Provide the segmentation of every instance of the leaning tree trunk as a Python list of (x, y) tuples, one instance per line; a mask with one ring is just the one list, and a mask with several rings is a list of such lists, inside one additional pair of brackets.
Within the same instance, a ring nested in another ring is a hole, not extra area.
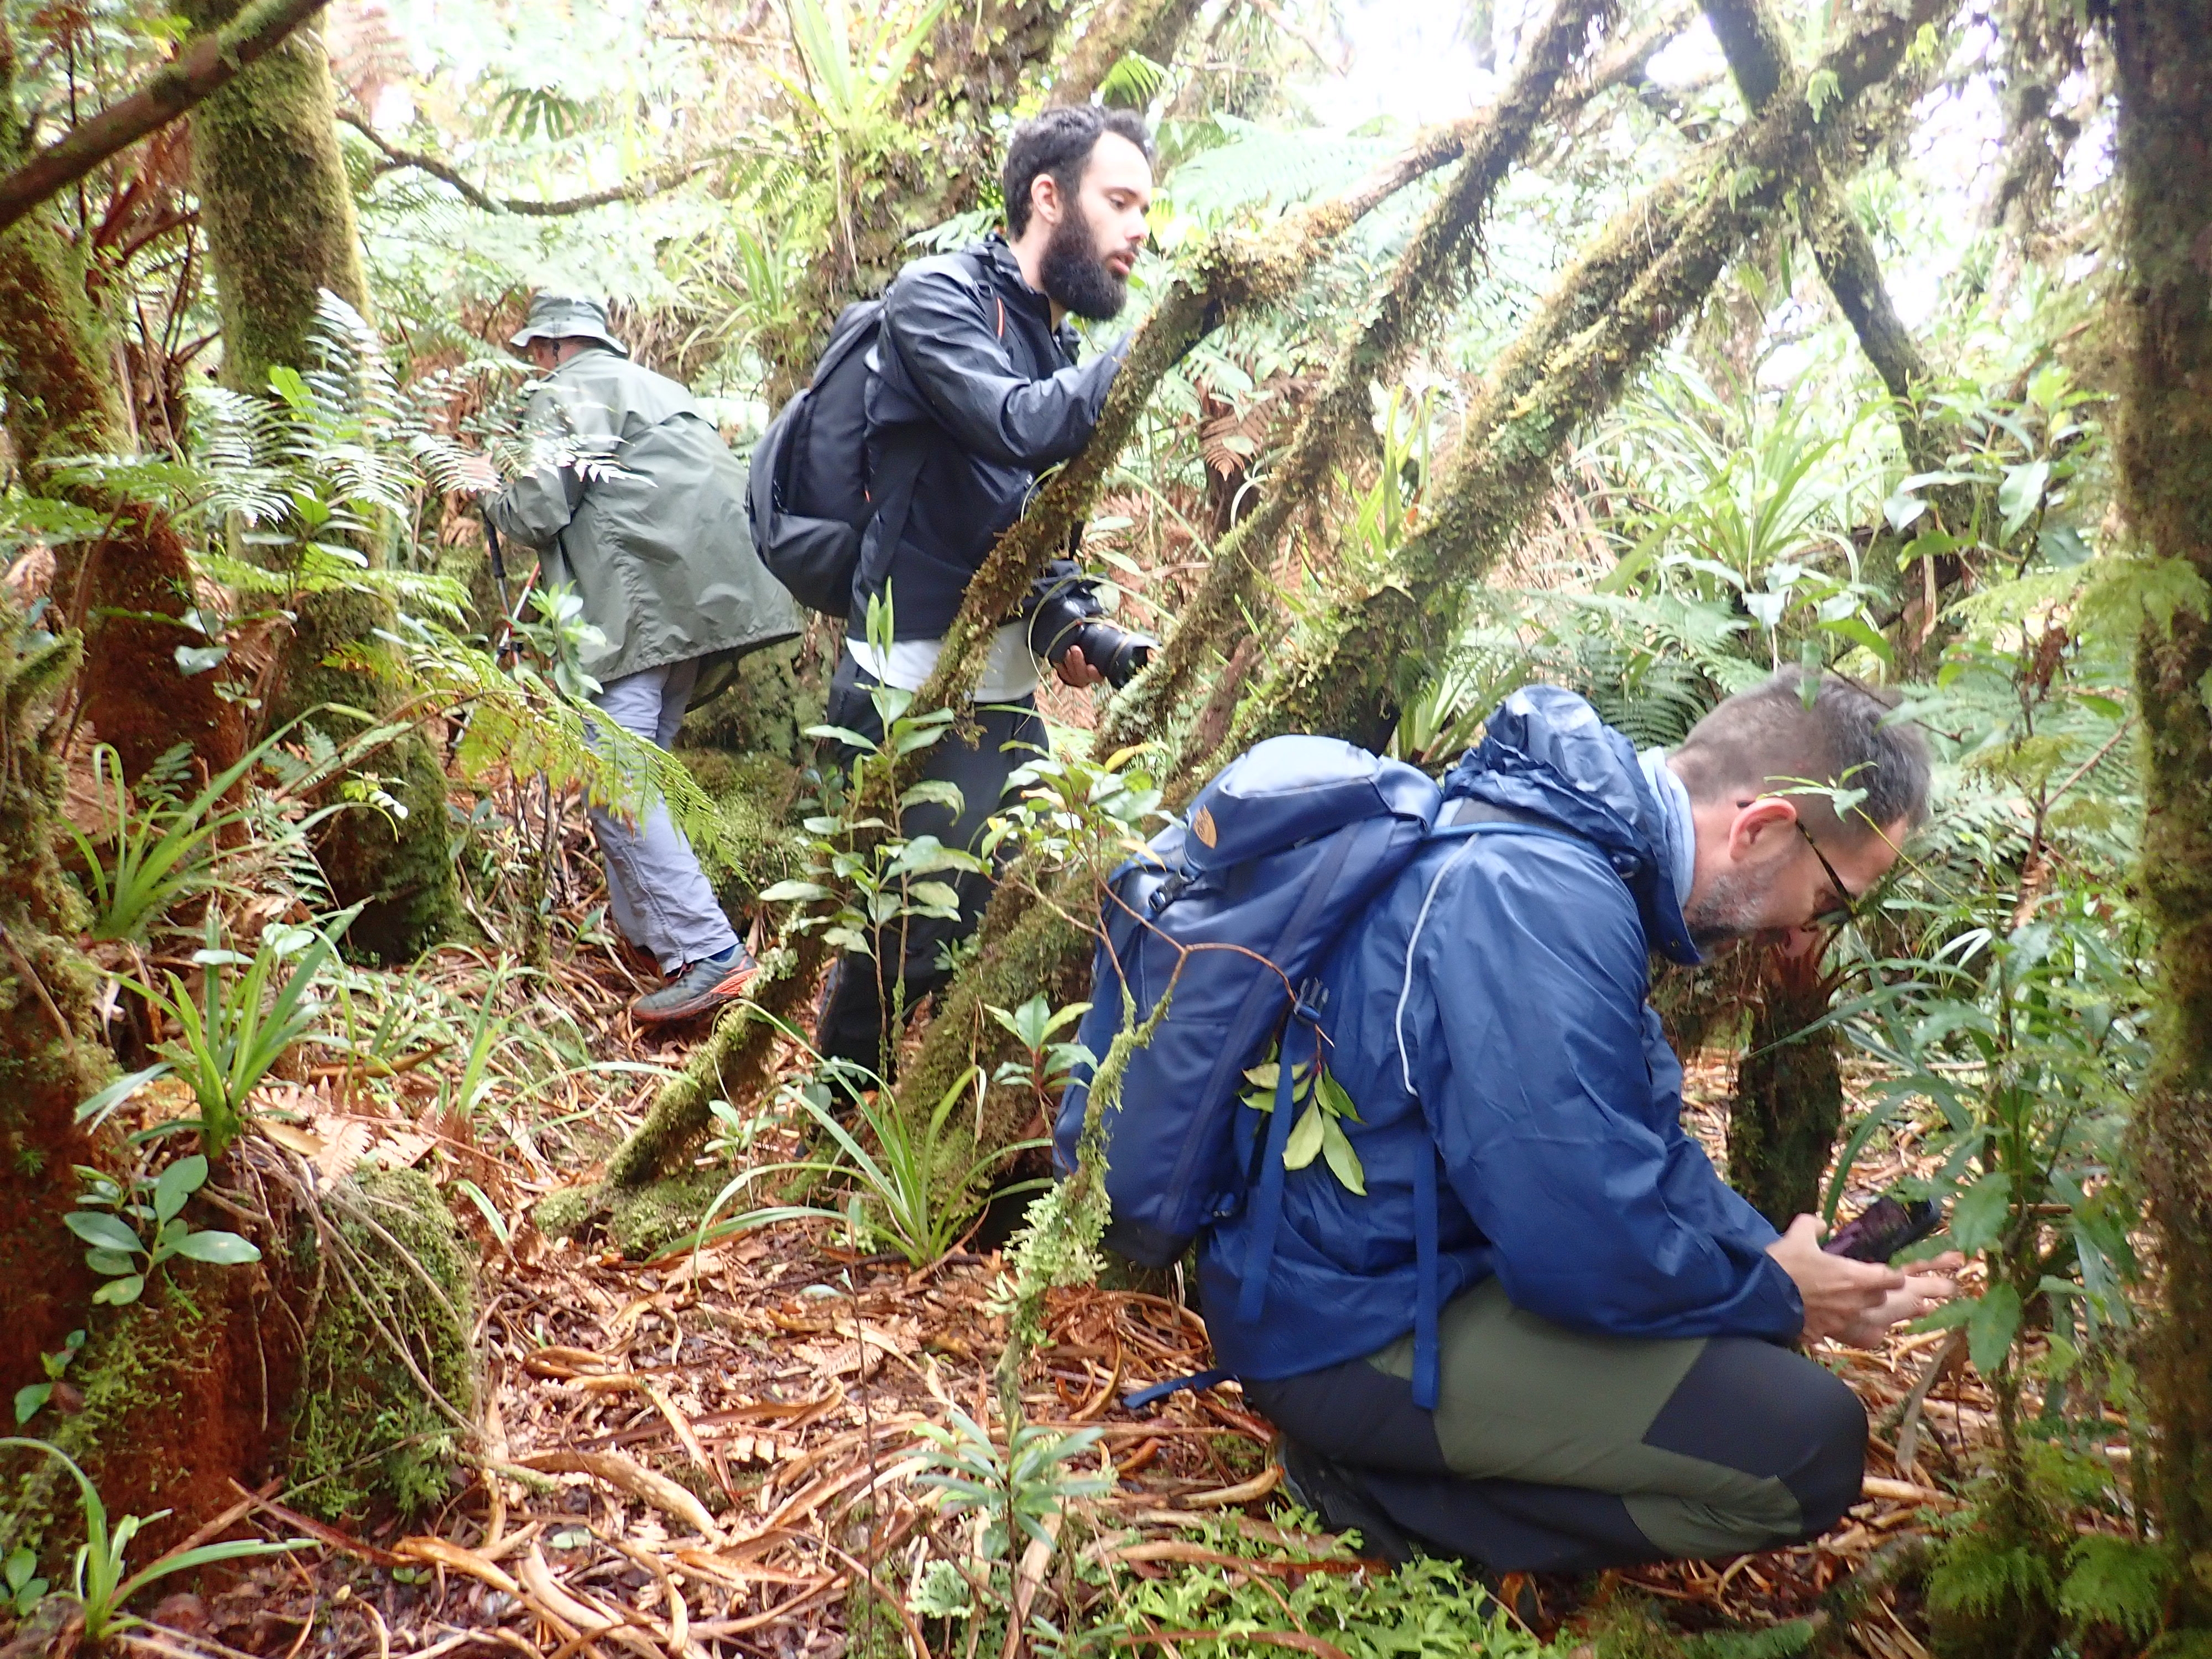
[[(2146, 814), (2139, 881), (2159, 935), (2156, 1061), (2142, 1099), (2138, 1142), (2157, 1264), (2158, 1310), (2145, 1335), (2143, 1372), (2156, 1440), (2156, 1501), (2166, 1539), (2179, 1562), (2200, 1562), (2212, 1547), (2212, 619), (2182, 610), (2167, 629), (2147, 624), (2136, 658), (2137, 691), (2147, 737)], [(2212, 580), (2212, 4), (2206, 0), (2118, 0), (2109, 12), (2120, 93), (2117, 146), (2121, 175), (2124, 371), (2118, 449), (2124, 505), (2143, 551)], [(2199, 1573), (2184, 1571), (2179, 1610), (2187, 1629), (2212, 1631), (2212, 1589)]]
[[(240, 390), (265, 391), (271, 368), (309, 366), (320, 295), (326, 289), (366, 314), (368, 307), (351, 194), (337, 138), (331, 80), (320, 40), (297, 33), (198, 106), (192, 117), (194, 174), (223, 325), (225, 379)], [(444, 777), (433, 745), (412, 731), (383, 750), (378, 764), (404, 816), (354, 807), (328, 819), (316, 850), (340, 904), (366, 904), (349, 933), (349, 945), (388, 961), (409, 957), (453, 932), (460, 919), (446, 812)], [(270, 718), (278, 724), (323, 704), (339, 704), (380, 716), (396, 705), (395, 694), (374, 675), (332, 661), (391, 625), (389, 603), (366, 592), (307, 595), (301, 602)], [(240, 0), (189, 0), (185, 12), (201, 31), (219, 27), (238, 12)]]
[[(1553, 467), (1573, 432), (1609, 404), (1632, 371), (1696, 311), (1720, 272), (1817, 161), (1820, 119), (1835, 119), (1894, 69), (1918, 27), (1940, 9), (1938, 0), (1917, 0), (1899, 12), (1875, 14), (1814, 71), (1831, 94), (1817, 115), (1805, 95), (1808, 77), (1792, 72), (1759, 114), (1697, 165), (1697, 176), (1662, 185), (1656, 194), (1680, 203), (1637, 224), (1617, 219), (1598, 248), (1635, 276), (1601, 313), (1578, 328), (1569, 324), (1599, 285), (1577, 287), (1593, 261), (1586, 255), (1499, 362), (1468, 420), (1452, 470), (1421, 529), (1398, 551), (1390, 583), (1351, 597), (1291, 642), (1262, 690), (1238, 713), (1232, 741), (1237, 749), (1281, 732), (1319, 732), (1373, 745), (1387, 737), (1401, 702), (1457, 637), (1467, 595), (1503, 554), (1551, 483)], [(1182, 768), (1187, 779), (1205, 771), (1212, 757), (1188, 754)]]
[[(1389, 664), (1429, 647), (1432, 617), (1451, 611), (1548, 488), (1553, 460), (1579, 423), (1607, 402), (1623, 378), (1692, 310), (1744, 238), (1785, 198), (1793, 168), (1808, 156), (1814, 122), (1801, 96), (1784, 96), (1734, 140), (1709, 154), (1698, 179), (1671, 181), (1599, 239), (1503, 357), (1469, 422), (1454, 480), (1400, 570), (1408, 587), (1352, 598), (1312, 633), (1291, 642), (1290, 670), (1247, 702), (1238, 719), (1250, 738), (1305, 729), (1373, 742), (1389, 695)], [(987, 948), (947, 992), (908, 1077), (916, 1083), (955, 1076), (969, 1054), (974, 991), (1015, 962), (1033, 985), (1079, 971), (1091, 946), (1084, 930), (1062, 918), (1086, 914), (1096, 901), (1089, 892), (1060, 891), (1053, 905), (1006, 906), (1000, 948)], [(1911, 16), (1881, 18), (1824, 62), (1844, 104), (1888, 74), (1936, 0), (1920, 0)], [(1187, 794), (1210, 758), (1194, 747), (1170, 775), (1173, 789)], [(1728, 182), (1758, 165), (1761, 184), (1730, 196)], [(954, 653), (949, 639), (939, 676)]]

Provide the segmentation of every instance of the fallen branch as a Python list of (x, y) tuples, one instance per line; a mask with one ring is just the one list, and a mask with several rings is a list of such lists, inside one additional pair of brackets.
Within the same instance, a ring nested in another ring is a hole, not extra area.
[(40, 203), (75, 183), (108, 159), (180, 116), (229, 82), (239, 72), (276, 47), (325, 3), (325, 0), (254, 0), (224, 27), (191, 42), (179, 56), (153, 73), (138, 91), (99, 112), (0, 180), (0, 231), (12, 225)]

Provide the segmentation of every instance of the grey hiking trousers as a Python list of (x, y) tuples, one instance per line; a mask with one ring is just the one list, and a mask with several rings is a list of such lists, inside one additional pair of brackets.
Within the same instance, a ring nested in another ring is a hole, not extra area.
[[(656, 803), (641, 821), (593, 807), (588, 816), (603, 853), (613, 919), (627, 940), (655, 959), (666, 975), (735, 945), (738, 939), (682, 830), (674, 825), (665, 805)], [(592, 702), (625, 731), (665, 749), (672, 747), (688, 707), (701, 664), (695, 659), (647, 670), (607, 683)]]
[(1441, 1389), (1433, 1414), (1412, 1403), (1413, 1337), (1367, 1358), (1289, 1379), (1243, 1382), (1246, 1397), (1296, 1442), (1337, 1463), (1410, 1537), (1496, 1571), (1588, 1571), (1656, 1560), (1734, 1554), (1792, 1543), (1828, 1529), (1860, 1496), (1868, 1419), (1853, 1392), (1816, 1362), (1783, 1346), (1746, 1337), (1645, 1340), (1572, 1331), (1512, 1307), (1494, 1279), (1455, 1298), (1440, 1317)]

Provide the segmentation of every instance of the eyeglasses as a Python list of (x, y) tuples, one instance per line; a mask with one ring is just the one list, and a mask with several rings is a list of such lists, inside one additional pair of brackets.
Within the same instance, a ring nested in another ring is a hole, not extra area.
[(1856, 920), (1863, 899), (1854, 896), (1802, 821), (1797, 821), (1796, 826), (1817, 860), (1838, 898), (1838, 907), (1815, 915), (1812, 919), (1813, 925), (1828, 927), (1840, 927)]

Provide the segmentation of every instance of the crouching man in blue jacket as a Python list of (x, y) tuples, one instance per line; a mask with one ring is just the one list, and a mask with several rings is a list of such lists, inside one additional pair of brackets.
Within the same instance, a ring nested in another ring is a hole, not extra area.
[(1325, 1053), (1359, 1114), (1344, 1125), (1364, 1168), (1365, 1196), (1350, 1192), (1320, 1159), (1288, 1177), (1261, 1317), (1237, 1318), (1249, 1222), (1231, 1218), (1209, 1231), (1200, 1265), (1216, 1355), (1285, 1434), (1284, 1463), (1293, 1495), (1394, 1558), (1419, 1544), (1501, 1570), (1575, 1571), (1770, 1548), (1825, 1531), (1860, 1497), (1867, 1418), (1852, 1392), (1793, 1342), (1826, 1337), (1863, 1345), (1952, 1293), (1945, 1261), (1909, 1274), (1822, 1253), (1814, 1217), (1778, 1232), (1723, 1182), (1680, 1122), (1682, 1072), (1646, 1001), (1650, 950), (1686, 964), (1723, 940), (1832, 921), (1882, 876), (1926, 810), (1929, 767), (1923, 740), (1871, 692), (1831, 675), (1808, 709), (1794, 671), (1721, 703), (1675, 751), (1638, 754), (1579, 697), (1549, 687), (1516, 692), (1446, 781), (1440, 825), (1486, 817), (1553, 833), (1438, 837), (1346, 933), (1323, 969)]

